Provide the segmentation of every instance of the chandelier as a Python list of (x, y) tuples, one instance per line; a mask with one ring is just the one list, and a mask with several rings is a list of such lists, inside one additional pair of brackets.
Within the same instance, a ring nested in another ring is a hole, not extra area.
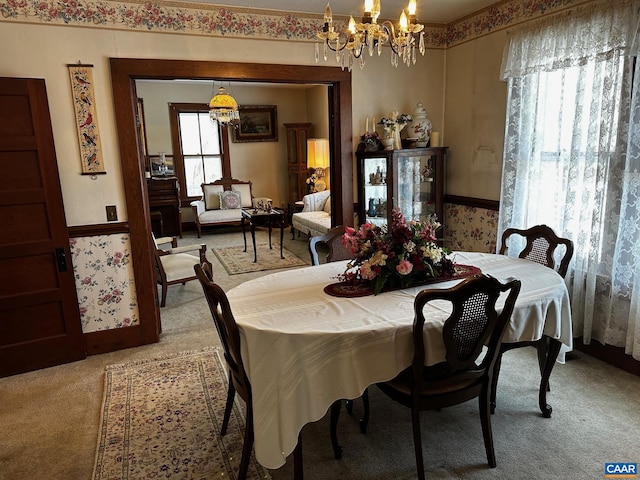
[[(347, 68), (351, 71), (354, 61), (359, 60), (360, 68), (364, 68), (365, 60), (364, 52), (368, 51), (369, 55), (373, 56), (374, 52), (381, 56), (383, 44), (388, 43), (391, 49), (391, 64), (396, 67), (401, 62), (409, 66), (416, 63), (416, 50), (425, 55), (424, 25), (416, 22), (416, 0), (410, 0), (407, 9), (407, 14), (404, 9), (400, 16), (397, 33), (393, 24), (387, 20), (378, 25), (377, 21), (380, 13), (380, 0), (364, 0), (364, 13), (361, 23), (357, 23), (351, 15), (346, 32), (338, 33), (333, 25), (332, 12), (328, 3), (324, 15), (324, 24), (321, 32), (317, 33), (317, 37), (324, 42), (323, 59), (327, 61), (329, 49), (336, 53), (336, 60), (340, 65), (342, 69)], [(315, 50), (315, 59), (317, 64), (320, 57), (319, 46), (316, 41)]]
[(217, 93), (211, 99), (209, 105), (209, 115), (211, 120), (220, 124), (223, 125), (231, 123), (235, 120), (239, 120), (239, 113), (238, 104), (234, 97), (227, 93), (224, 87), (220, 86)]

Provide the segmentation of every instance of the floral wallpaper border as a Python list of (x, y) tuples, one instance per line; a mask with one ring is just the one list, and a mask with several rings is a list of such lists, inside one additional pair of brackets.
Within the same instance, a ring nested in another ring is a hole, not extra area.
[[(315, 41), (315, 35), (321, 28), (322, 14), (305, 14), (188, 3), (181, 3), (162, 0), (148, 1), (74, 0), (0, 0), (0, 21), (11, 21), (25, 23), (36, 23), (146, 31), (227, 37), (280, 40)], [(445, 48), (529, 20), (573, 6), (603, 0), (505, 0), (468, 17), (447, 25), (427, 24), (425, 29), (427, 46), (431, 48)], [(346, 25), (348, 18), (342, 17), (335, 23)]]
[(528, 21), (575, 6), (588, 3), (596, 3), (603, 0), (506, 0), (500, 3), (490, 6), (477, 13), (447, 25), (446, 34), (447, 46), (451, 46), (468, 41), (481, 36)]
[(137, 298), (135, 289), (129, 234), (114, 234), (88, 237), (70, 238), (70, 245), (83, 333), (99, 331), (138, 325), (139, 321)]

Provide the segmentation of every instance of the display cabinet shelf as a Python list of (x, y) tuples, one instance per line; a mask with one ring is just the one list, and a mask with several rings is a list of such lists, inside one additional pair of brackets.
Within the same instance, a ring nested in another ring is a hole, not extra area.
[(407, 220), (423, 221), (435, 215), (440, 224), (444, 222), (444, 170), (447, 147), (429, 147), (383, 151), (367, 152), (362, 149), (357, 150), (358, 202), (359, 223), (370, 222), (380, 226), (390, 221), (393, 208), (399, 208)]

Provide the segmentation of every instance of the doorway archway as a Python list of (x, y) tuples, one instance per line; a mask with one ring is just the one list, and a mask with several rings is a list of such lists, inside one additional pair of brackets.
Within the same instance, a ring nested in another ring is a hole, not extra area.
[(331, 147), (330, 177), (337, 180), (331, 184), (332, 196), (337, 200), (332, 203), (332, 218), (334, 224), (352, 225), (353, 221), (353, 179), (351, 85), (351, 74), (336, 67), (241, 63), (177, 60), (131, 59), (111, 58), (110, 62), (115, 115), (127, 210), (132, 257), (138, 302), (140, 328), (131, 327), (117, 333), (129, 337), (120, 342), (129, 346), (158, 342), (161, 327), (159, 311), (154, 292), (156, 288), (148, 200), (146, 195), (144, 174), (139, 156), (140, 148), (136, 125), (137, 98), (135, 81), (139, 79), (204, 79), (208, 80), (302, 84), (307, 83), (328, 85), (329, 119), (329, 135)]

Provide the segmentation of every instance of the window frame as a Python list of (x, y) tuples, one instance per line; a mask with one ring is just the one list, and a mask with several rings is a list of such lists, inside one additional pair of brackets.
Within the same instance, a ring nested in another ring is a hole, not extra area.
[[(209, 105), (201, 103), (169, 103), (169, 118), (175, 174), (180, 185), (180, 198), (182, 202), (188, 202), (200, 199), (202, 195), (194, 196), (187, 196), (186, 181), (184, 167), (184, 160), (181, 148), (182, 145), (179, 126), (179, 115), (182, 113), (209, 113)], [(229, 153), (228, 129), (227, 125), (222, 125), (218, 124), (220, 153), (222, 170), (222, 178), (231, 177), (231, 167)]]

